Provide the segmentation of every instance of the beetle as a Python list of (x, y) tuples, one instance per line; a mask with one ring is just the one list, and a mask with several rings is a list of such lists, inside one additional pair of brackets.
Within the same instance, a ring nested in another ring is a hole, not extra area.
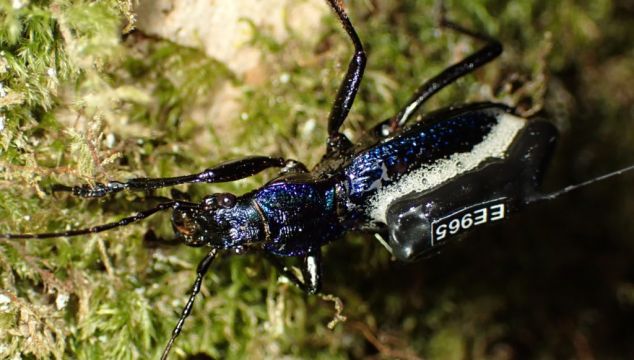
[[(213, 183), (233, 181), (251, 176), (269, 168), (281, 168), (280, 174), (260, 188), (241, 196), (225, 193), (210, 194), (199, 203), (179, 200), (171, 200), (114, 223), (57, 233), (29, 234), (4, 234), (0, 237), (16, 239), (74, 236), (105, 231), (141, 220), (160, 211), (172, 209), (172, 223), (176, 236), (189, 246), (211, 248), (199, 265), (192, 292), (162, 356), (166, 358), (190, 313), (204, 276), (220, 251), (240, 253), (258, 250), (277, 257), (302, 257), (303, 280), (298, 278), (276, 259), (271, 259), (288, 278), (310, 294), (320, 290), (320, 248), (351, 230), (373, 231), (387, 237), (387, 246), (398, 260), (413, 260), (436, 251), (449, 240), (470, 229), (507, 218), (509, 214), (535, 202), (554, 198), (586, 184), (579, 184), (551, 194), (539, 192), (542, 177), (555, 143), (558, 131), (546, 121), (524, 119), (514, 114), (514, 109), (495, 103), (481, 103), (450, 107), (429, 114), (408, 126), (419, 108), (432, 96), (446, 86), (499, 56), (502, 50), (500, 43), (485, 35), (468, 30), (442, 17), (440, 25), (483, 41), (484, 47), (423, 84), (400, 112), (376, 126), (366, 143), (354, 146), (339, 130), (349, 112), (359, 88), (366, 62), (366, 55), (360, 40), (341, 4), (335, 0), (327, 0), (341, 22), (355, 50), (329, 116), (327, 150), (321, 161), (311, 170), (296, 160), (264, 156), (252, 156), (218, 165), (197, 174), (155, 179), (142, 178), (79, 186), (57, 186), (56, 190), (87, 198), (101, 197), (125, 190), (149, 190), (186, 183)], [(630, 171), (630, 167), (588, 181), (589, 183)]]

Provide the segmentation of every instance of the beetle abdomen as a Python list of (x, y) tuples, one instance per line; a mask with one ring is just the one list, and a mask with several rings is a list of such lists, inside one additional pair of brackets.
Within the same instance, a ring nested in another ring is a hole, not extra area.
[(351, 201), (365, 209), (366, 217), (372, 222), (385, 223), (385, 212), (389, 204), (396, 199), (413, 192), (421, 192), (443, 183), (461, 173), (475, 168), (488, 158), (502, 158), (519, 130), (525, 126), (525, 120), (507, 113), (506, 108), (490, 104), (477, 104), (475, 111), (472, 106), (457, 110), (446, 110), (416, 124), (396, 137), (372, 147), (359, 154), (345, 170), (348, 180)]
[(534, 197), (539, 195), (538, 189), (540, 185), (544, 167), (548, 162), (557, 137), (557, 131), (553, 125), (544, 121), (529, 121), (525, 127), (518, 133), (506, 152), (504, 159), (488, 159), (475, 169), (461, 173), (447, 182), (423, 192), (412, 192), (391, 202), (388, 207), (386, 213), (389, 236), (387, 242), (392, 254), (399, 260), (412, 260), (436, 251), (451, 239), (470, 229), (504, 219), (512, 212), (529, 203)]

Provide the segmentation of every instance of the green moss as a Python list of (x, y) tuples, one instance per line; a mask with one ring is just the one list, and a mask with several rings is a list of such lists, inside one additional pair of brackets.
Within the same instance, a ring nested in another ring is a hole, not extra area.
[[(43, 232), (103, 223), (149, 206), (136, 194), (119, 194), (109, 199), (85, 201), (43, 192), (53, 183), (75, 184), (139, 176), (169, 176), (192, 173), (226, 159), (249, 154), (282, 155), (315, 164), (323, 152), (327, 114), (352, 49), (335, 19), (329, 16), (317, 47), (293, 38), (279, 44), (263, 30), (252, 41), (265, 51), (266, 81), (251, 86), (200, 51), (132, 33), (122, 40), (121, 29), (132, 23), (126, 1), (32, 1), (17, 9), (10, 0), (0, 0), (0, 115), (3, 124), (0, 137), (0, 232)], [(628, 177), (529, 211), (512, 223), (483, 231), (434, 258), (414, 265), (395, 265), (376, 241), (356, 234), (325, 248), (325, 290), (342, 299), (347, 320), (330, 331), (326, 326), (336, 313), (331, 301), (308, 296), (278, 279), (277, 273), (257, 255), (219, 259), (207, 277), (202, 295), (176, 344), (175, 358), (202, 352), (216, 358), (296, 358), (426, 357), (430, 358), (553, 357), (629, 357), (634, 339), (630, 329), (632, 304), (618, 299), (632, 279), (632, 203)], [(202, 252), (182, 246), (152, 248), (142, 238), (149, 228), (167, 239), (171, 233), (167, 213), (140, 224), (93, 236), (39, 241), (0, 241), (0, 353), (4, 358), (21, 354), (38, 358), (158, 358), (175, 323)], [(444, 90), (424, 107), (426, 111), (460, 101), (494, 100), (540, 110), (566, 132), (552, 170), (551, 187), (578, 181), (632, 160), (633, 73), (631, 8), (611, 1), (482, 1), (448, 4), (453, 20), (497, 36), (506, 47), (502, 58)], [(369, 61), (364, 83), (344, 129), (356, 139), (373, 124), (392, 115), (420, 84), (480, 45), (467, 38), (434, 28), (433, 1), (349, 1), (349, 13), (368, 51)], [(201, 121), (194, 110), (206, 104), (227, 81), (242, 91), (242, 112), (214, 122)], [(229, 185), (179, 187), (197, 199), (212, 191), (246, 192), (270, 178), (271, 172)], [(217, 121), (230, 124), (220, 133)]]

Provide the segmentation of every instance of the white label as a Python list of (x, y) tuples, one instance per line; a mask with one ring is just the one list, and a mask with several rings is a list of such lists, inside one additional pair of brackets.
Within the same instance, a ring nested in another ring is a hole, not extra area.
[(460, 210), (438, 220), (432, 222), (432, 246), (443, 240), (450, 235), (455, 235), (465, 230), (487, 223), (501, 220), (506, 217), (506, 211), (505, 198), (500, 198), (468, 207)]

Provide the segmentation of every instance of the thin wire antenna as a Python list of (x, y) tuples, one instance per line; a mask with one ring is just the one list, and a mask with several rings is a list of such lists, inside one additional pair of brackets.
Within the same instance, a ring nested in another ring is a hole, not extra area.
[(618, 176), (630, 171), (634, 170), (634, 165), (630, 165), (630, 166), (596, 177), (580, 183), (578, 184), (570, 185), (562, 189), (548, 194), (544, 194), (536, 196), (528, 201), (528, 204), (540, 201), (544, 201), (553, 200), (563, 195), (580, 188), (585, 187), (594, 183), (608, 179), (613, 177)]
[(10, 233), (0, 234), (0, 238), (7, 239), (42, 239), (62, 237), (69, 237), (102, 232), (115, 228), (125, 226), (131, 223), (140, 221), (160, 211), (168, 209), (175, 209), (181, 207), (195, 207), (198, 205), (193, 203), (180, 201), (171, 201), (169, 202), (161, 203), (154, 207), (137, 213), (137, 214), (124, 218), (118, 221), (94, 226), (87, 228), (66, 231), (62, 232), (46, 233), (32, 233), (20, 234)]

